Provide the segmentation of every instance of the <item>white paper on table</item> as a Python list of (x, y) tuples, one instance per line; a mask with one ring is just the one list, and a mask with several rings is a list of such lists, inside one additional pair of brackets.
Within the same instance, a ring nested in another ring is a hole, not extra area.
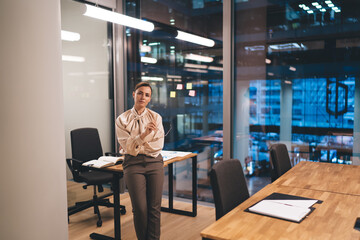
[(185, 156), (189, 154), (191, 154), (191, 152), (187, 152), (175, 151), (168, 151), (164, 150), (161, 152), (162, 158), (163, 156), (163, 161), (166, 161), (176, 157), (181, 157)]
[(301, 207), (293, 205), (276, 202), (276, 201), (280, 201), (278, 200), (262, 200), (253, 206), (249, 208), (249, 211), (261, 214), (279, 218), (297, 222), (300, 222), (311, 210), (310, 208), (306, 207)]

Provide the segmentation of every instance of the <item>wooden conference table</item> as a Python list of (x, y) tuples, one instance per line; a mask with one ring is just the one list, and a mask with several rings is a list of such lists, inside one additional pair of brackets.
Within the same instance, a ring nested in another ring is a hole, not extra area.
[[(357, 191), (360, 180), (359, 174), (360, 166), (341, 165), (328, 163), (301, 162), (273, 183), (268, 185), (214, 223), (202, 231), (201, 235), (203, 239), (215, 239), (219, 240), (230, 239), (294, 239), (299, 240), (304, 239), (360, 239), (360, 231), (353, 229), (357, 217), (360, 217), (360, 191)], [(296, 223), (243, 211), (274, 192), (283, 193), (322, 200), (322, 204), (314, 204), (315, 210), (300, 223)]]
[(299, 188), (316, 190), (339, 193), (356, 195), (360, 195), (360, 166), (329, 163), (312, 162), (302, 161), (296, 165), (274, 182), (272, 184)]
[[(161, 207), (162, 211), (178, 214), (195, 217), (197, 214), (197, 154), (193, 153), (188, 154), (183, 156), (172, 158), (164, 162), (164, 167), (168, 166), (169, 188), (169, 203), (168, 207)], [(173, 204), (173, 163), (185, 160), (190, 158), (192, 159), (192, 212), (176, 209), (174, 209)], [(120, 202), (119, 181), (122, 176), (123, 178), (123, 166), (120, 164), (104, 168), (90, 168), (93, 170), (113, 173), (112, 185), (114, 196), (114, 237), (111, 237), (96, 233), (91, 233), (90, 236), (91, 239), (104, 240), (121, 240), (120, 213)]]

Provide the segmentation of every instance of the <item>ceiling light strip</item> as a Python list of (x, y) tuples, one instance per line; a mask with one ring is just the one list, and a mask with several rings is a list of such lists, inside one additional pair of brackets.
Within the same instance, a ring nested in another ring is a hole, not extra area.
[(188, 33), (178, 30), (177, 29), (177, 34), (176, 38), (185, 41), (190, 42), (201, 45), (209, 47), (213, 47), (215, 44), (215, 42), (213, 40), (195, 35), (193, 34)]
[(85, 10), (84, 15), (87, 16), (102, 20), (111, 22), (129, 27), (138, 29), (144, 31), (150, 32), (154, 30), (154, 24), (150, 22), (135, 18), (131, 17), (111, 11), (103, 9), (99, 7), (92, 6), (87, 4), (85, 4), (86, 9)]

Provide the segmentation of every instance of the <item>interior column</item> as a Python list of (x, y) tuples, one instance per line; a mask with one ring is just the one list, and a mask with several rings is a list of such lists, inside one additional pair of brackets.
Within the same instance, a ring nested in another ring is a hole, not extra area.
[(68, 239), (67, 216), (67, 208), (64, 135), (61, 46), (60, 0), (34, 0), (30, 1), (10, 0), (0, 0), (0, 26), (1, 34), (0, 57), (0, 68), (1, 144), (0, 191), (1, 195), (0, 214), (0, 239), (18, 239), (57, 240)]

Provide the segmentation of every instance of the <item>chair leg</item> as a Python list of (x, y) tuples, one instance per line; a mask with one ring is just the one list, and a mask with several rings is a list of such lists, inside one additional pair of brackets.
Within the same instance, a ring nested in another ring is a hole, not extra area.
[(102, 221), (99, 209), (98, 202), (98, 198), (96, 194), (96, 186), (94, 186), (94, 193), (93, 197), (94, 207), (94, 214), (97, 214), (98, 218), (97, 225), (97, 227), (101, 227), (102, 225)]

